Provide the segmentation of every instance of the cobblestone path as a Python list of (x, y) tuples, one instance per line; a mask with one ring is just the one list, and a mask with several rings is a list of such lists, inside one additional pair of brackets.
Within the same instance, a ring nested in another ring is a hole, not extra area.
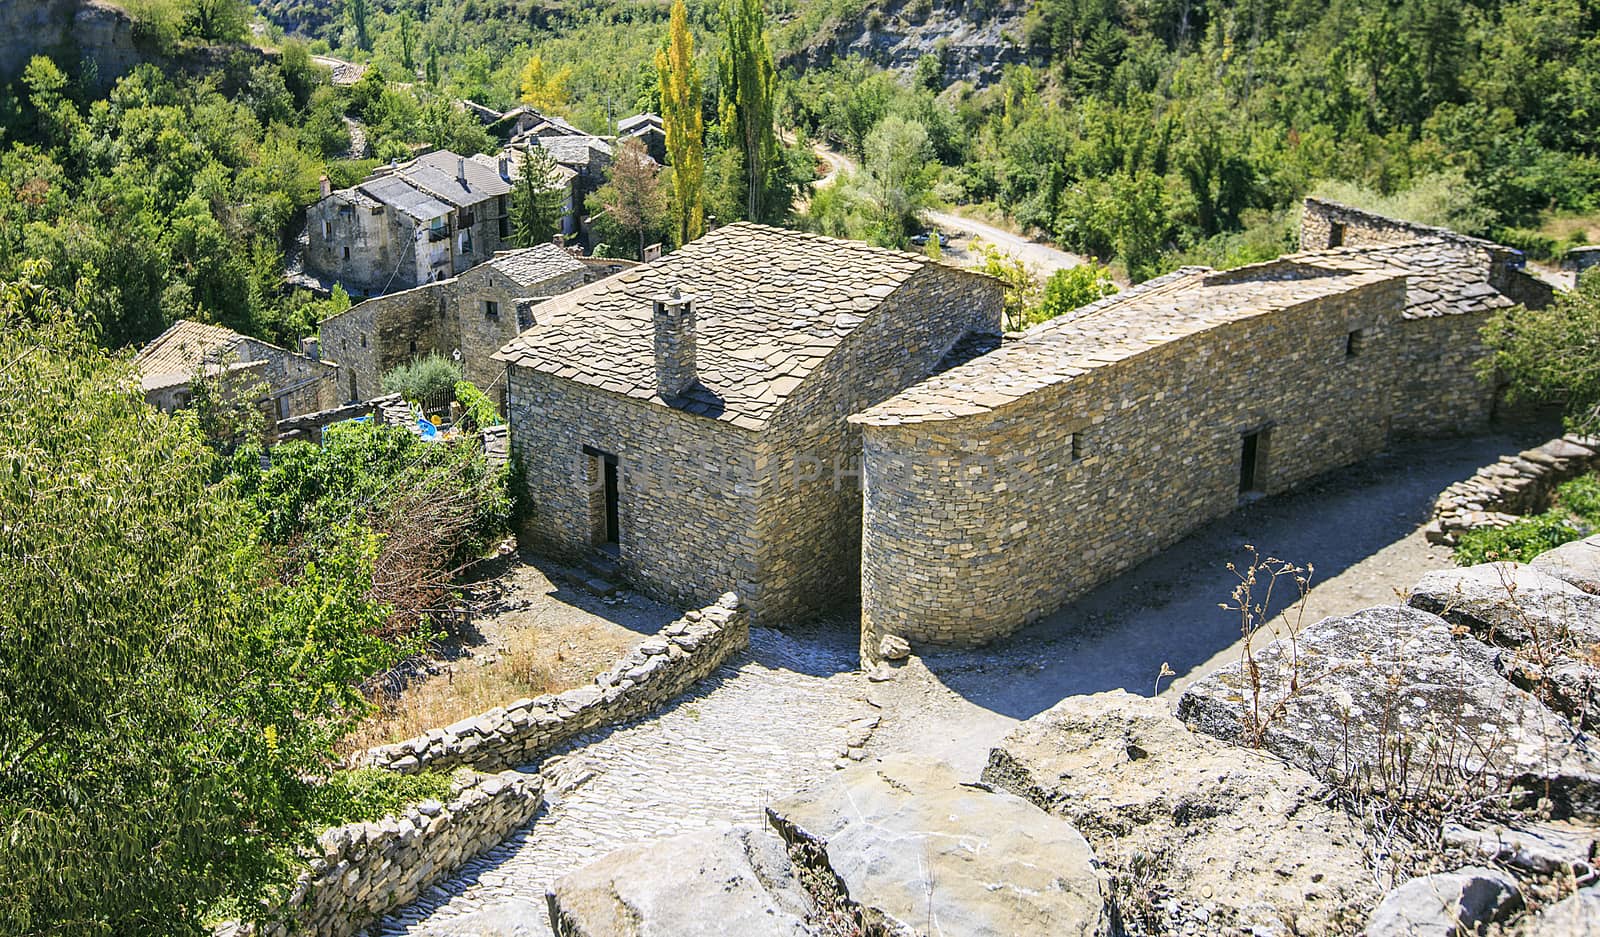
[(725, 823), (764, 824), (764, 804), (832, 771), (851, 746), (863, 743), (877, 721), (878, 710), (867, 699), (867, 680), (849, 670), (856, 666), (856, 635), (843, 628), (828, 632), (793, 635), (753, 628), (751, 649), (728, 663), (694, 691), (649, 718), (578, 739), (567, 754), (549, 759), (539, 768), (547, 779), (548, 807), (533, 823), (507, 841), (479, 857), (418, 901), (369, 929), (371, 935), (480, 935), (484, 937), (546, 937), (550, 934), (543, 892), (555, 878), (623, 845)]

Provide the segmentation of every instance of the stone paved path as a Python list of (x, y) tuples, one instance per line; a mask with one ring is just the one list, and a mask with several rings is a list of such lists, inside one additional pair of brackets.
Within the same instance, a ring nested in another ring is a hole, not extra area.
[(877, 709), (866, 701), (868, 682), (850, 669), (856, 666), (856, 637), (842, 628), (834, 632), (784, 634), (764, 629), (752, 630), (752, 647), (687, 696), (650, 718), (576, 740), (570, 754), (546, 762), (540, 769), (553, 782), (546, 811), (522, 832), (468, 864), (453, 878), (369, 930), (373, 935), (481, 935), (485, 937), (549, 936), (544, 890), (553, 879), (625, 844), (725, 823), (764, 824), (763, 805), (831, 772), (851, 742), (858, 743), (876, 721)]

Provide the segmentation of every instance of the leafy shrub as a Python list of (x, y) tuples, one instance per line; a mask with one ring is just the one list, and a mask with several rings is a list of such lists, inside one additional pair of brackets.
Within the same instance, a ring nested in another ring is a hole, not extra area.
[(457, 383), (463, 379), (463, 372), (459, 365), (435, 353), (420, 358), (392, 369), (382, 377), (382, 384), (385, 392), (401, 394), (406, 400), (430, 406), (437, 406), (449, 400)]
[(1117, 292), (1117, 288), (1107, 268), (1090, 260), (1073, 268), (1054, 271), (1045, 283), (1040, 303), (1028, 312), (1027, 319), (1029, 325), (1054, 318)]
[(501, 417), (492, 399), (469, 381), (463, 380), (456, 383), (454, 392), (456, 401), (462, 405), (465, 410), (463, 420), (473, 428), (480, 429), (501, 425), (504, 421)]

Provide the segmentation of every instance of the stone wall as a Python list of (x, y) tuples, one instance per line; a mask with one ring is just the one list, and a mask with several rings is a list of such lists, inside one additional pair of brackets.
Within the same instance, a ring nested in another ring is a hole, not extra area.
[(512, 431), (512, 459), (521, 470), (532, 515), (520, 533), (526, 544), (560, 557), (588, 556), (603, 543), (603, 470), (598, 452), (615, 457), (618, 467), (619, 539), (616, 558), (622, 574), (639, 589), (669, 602), (682, 605), (701, 604), (732, 588), (757, 616), (766, 600), (757, 574), (756, 469), (746, 454), (756, 452), (759, 438), (753, 431), (514, 366), (508, 373), (507, 417)]
[[(577, 288), (586, 282), (584, 271), (575, 271), (526, 286), (518, 283), (500, 271), (487, 264), (472, 269), (459, 278), (453, 294), (458, 330), (456, 345), (460, 349), (466, 378), (481, 388), (488, 388), (503, 375), (506, 366), (490, 357), (520, 332), (518, 300), (527, 297), (552, 297)], [(489, 314), (485, 305), (493, 301), (498, 308), (494, 315)]]
[[(1383, 447), (1400, 351), (1398, 326), (1405, 300), (1405, 280), (1396, 277), (1195, 333), (972, 416), (906, 425), (867, 425), (865, 434), (866, 486), (862, 570), (863, 658), (874, 661), (882, 635), (895, 634), (915, 642), (975, 644), (1003, 636), (1168, 546), (1198, 525), (1233, 511), (1241, 498), (1242, 434), (1259, 431), (1266, 462), (1254, 489), (1270, 495), (1318, 473), (1364, 458)], [(1367, 331), (1359, 355), (1348, 355), (1347, 336), (1357, 326)]]
[(1487, 312), (1409, 319), (1400, 322), (1396, 332), (1404, 362), (1397, 372), (1392, 405), (1392, 431), (1394, 436), (1433, 436), (1484, 430), (1494, 413), (1497, 393), (1495, 382), (1480, 375), (1477, 367), (1488, 351), (1479, 333), (1490, 316)]
[(1437, 498), (1425, 534), (1430, 542), (1454, 546), (1461, 532), (1486, 527), (1504, 527), (1526, 515), (1548, 510), (1556, 486), (1600, 467), (1600, 438), (1568, 436), (1512, 456), (1505, 456), (1495, 463), (1482, 468), (1469, 478), (1451, 485)]
[(347, 937), (389, 910), (414, 902), (425, 889), (530, 821), (543, 804), (540, 777), (509, 771), (494, 776), (463, 772), (453, 784), (450, 802), (425, 801), (375, 823), (359, 823), (328, 830), (319, 837), (321, 854), (299, 878), (285, 902), (268, 913), (260, 925), (232, 924), (217, 929), (218, 937), (258, 934), (268, 937), (309, 934), (319, 937)]
[(521, 700), (416, 738), (370, 750), (365, 757), (366, 764), (407, 773), (467, 764), (483, 769), (529, 764), (582, 733), (646, 715), (684, 692), (749, 644), (748, 615), (731, 592), (706, 609), (691, 611), (641, 643), (591, 684), (559, 694)]
[(265, 362), (260, 376), (267, 384), (276, 418), (286, 418), (319, 411), (336, 405), (340, 399), (336, 383), (338, 372), (336, 365), (304, 356), (258, 340), (246, 338), (241, 344), (239, 355), (242, 360)]
[(763, 600), (760, 614), (770, 621), (794, 620), (855, 598), (860, 591), (861, 493), (861, 432), (847, 421), (849, 416), (888, 398), (929, 375), (958, 340), (968, 333), (1000, 334), (1004, 289), (997, 280), (933, 265), (914, 275), (840, 345), (784, 404), (763, 441), (768, 496), (760, 500), (757, 512), (760, 548), (758, 564)]
[(419, 233), (417, 220), (366, 199), (354, 200), (345, 190), (320, 199), (307, 209), (308, 244), (304, 256), (305, 267), (329, 280), (338, 282), (355, 295), (370, 295), (415, 287), (432, 280), (436, 271), (446, 278), (452, 275), (450, 240), (430, 241), (426, 233)]
[(385, 372), (431, 350), (443, 348), (446, 355), (454, 346), (448, 314), (454, 303), (454, 280), (439, 284), (431, 284), (367, 300), (320, 324), (320, 353), (339, 363), (339, 400), (350, 401), (365, 399), (382, 394), (381, 379)]
[(278, 421), (275, 428), (275, 442), (304, 441), (316, 443), (321, 441), (321, 431), (329, 425), (365, 416), (372, 416), (385, 406), (401, 402), (398, 394), (380, 397), (305, 414)]

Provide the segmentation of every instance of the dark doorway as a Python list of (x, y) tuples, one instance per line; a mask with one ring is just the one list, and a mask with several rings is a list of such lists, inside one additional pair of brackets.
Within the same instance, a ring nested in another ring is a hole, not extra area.
[(1345, 238), (1346, 225), (1342, 223), (1336, 222), (1330, 224), (1329, 238), (1328, 248), (1335, 248), (1343, 246)]
[(620, 543), (619, 528), (619, 510), (618, 467), (614, 457), (605, 459), (603, 464), (605, 509), (605, 543), (610, 544)]
[(1266, 445), (1267, 429), (1261, 429), (1242, 433), (1242, 445), (1239, 488), (1241, 494), (1261, 493), (1264, 489), (1266, 460)]

